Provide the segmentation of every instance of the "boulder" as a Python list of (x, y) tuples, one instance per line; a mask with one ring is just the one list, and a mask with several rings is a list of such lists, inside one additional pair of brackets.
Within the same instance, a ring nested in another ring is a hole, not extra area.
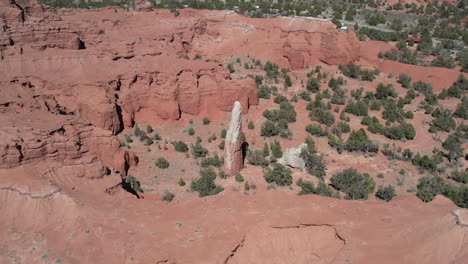
[(286, 149), (284, 153), (282, 158), (278, 160), (278, 162), (284, 165), (299, 169), (304, 170), (305, 166), (305, 164), (304, 160), (300, 157), (301, 151), (303, 148), (307, 146), (307, 144), (303, 143), (297, 148), (290, 148)]

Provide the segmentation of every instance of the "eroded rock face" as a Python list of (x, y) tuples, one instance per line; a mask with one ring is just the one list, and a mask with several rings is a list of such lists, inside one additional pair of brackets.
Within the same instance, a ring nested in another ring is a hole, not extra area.
[(301, 152), (303, 148), (307, 147), (307, 144), (303, 143), (297, 148), (290, 148), (286, 149), (284, 153), (282, 158), (278, 160), (279, 163), (295, 168), (299, 169), (304, 170), (305, 166), (305, 162), (304, 161), (300, 156)]
[(241, 118), (242, 108), (240, 102), (236, 101), (232, 110), (232, 114), (231, 119), (228, 130), (226, 135), (225, 144), (224, 169), (226, 174), (233, 175), (241, 171), (243, 164), (242, 144), (241, 135), (242, 122)]

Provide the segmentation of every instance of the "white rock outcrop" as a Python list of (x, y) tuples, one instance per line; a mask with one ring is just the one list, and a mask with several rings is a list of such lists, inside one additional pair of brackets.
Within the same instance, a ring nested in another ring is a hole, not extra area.
[(227, 175), (233, 175), (241, 171), (243, 164), (242, 144), (241, 135), (242, 122), (241, 118), (242, 108), (240, 102), (236, 101), (232, 110), (232, 114), (231, 119), (225, 140), (224, 170)]
[(299, 169), (304, 170), (305, 166), (305, 164), (304, 160), (300, 157), (301, 152), (303, 148), (307, 147), (307, 144), (303, 143), (297, 148), (290, 148), (286, 149), (284, 153), (282, 158), (278, 160), (278, 162), (284, 165)]

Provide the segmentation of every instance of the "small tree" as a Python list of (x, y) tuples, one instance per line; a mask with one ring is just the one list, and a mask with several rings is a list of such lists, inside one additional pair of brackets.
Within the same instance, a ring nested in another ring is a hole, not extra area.
[(252, 130), (255, 129), (254, 123), (251, 121), (248, 123), (248, 129)]
[(203, 125), (207, 125), (210, 124), (211, 121), (206, 117), (202, 119), (204, 120), (202, 121), (203, 123)]

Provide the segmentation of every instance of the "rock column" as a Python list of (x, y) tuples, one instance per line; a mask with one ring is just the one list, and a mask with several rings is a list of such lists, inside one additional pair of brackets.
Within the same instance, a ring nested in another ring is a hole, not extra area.
[(233, 175), (241, 171), (243, 164), (242, 144), (241, 135), (242, 120), (241, 119), (242, 108), (240, 102), (236, 101), (232, 110), (232, 114), (231, 119), (229, 126), (229, 130), (227, 132), (225, 142), (224, 168), (225, 173), (228, 175)]

